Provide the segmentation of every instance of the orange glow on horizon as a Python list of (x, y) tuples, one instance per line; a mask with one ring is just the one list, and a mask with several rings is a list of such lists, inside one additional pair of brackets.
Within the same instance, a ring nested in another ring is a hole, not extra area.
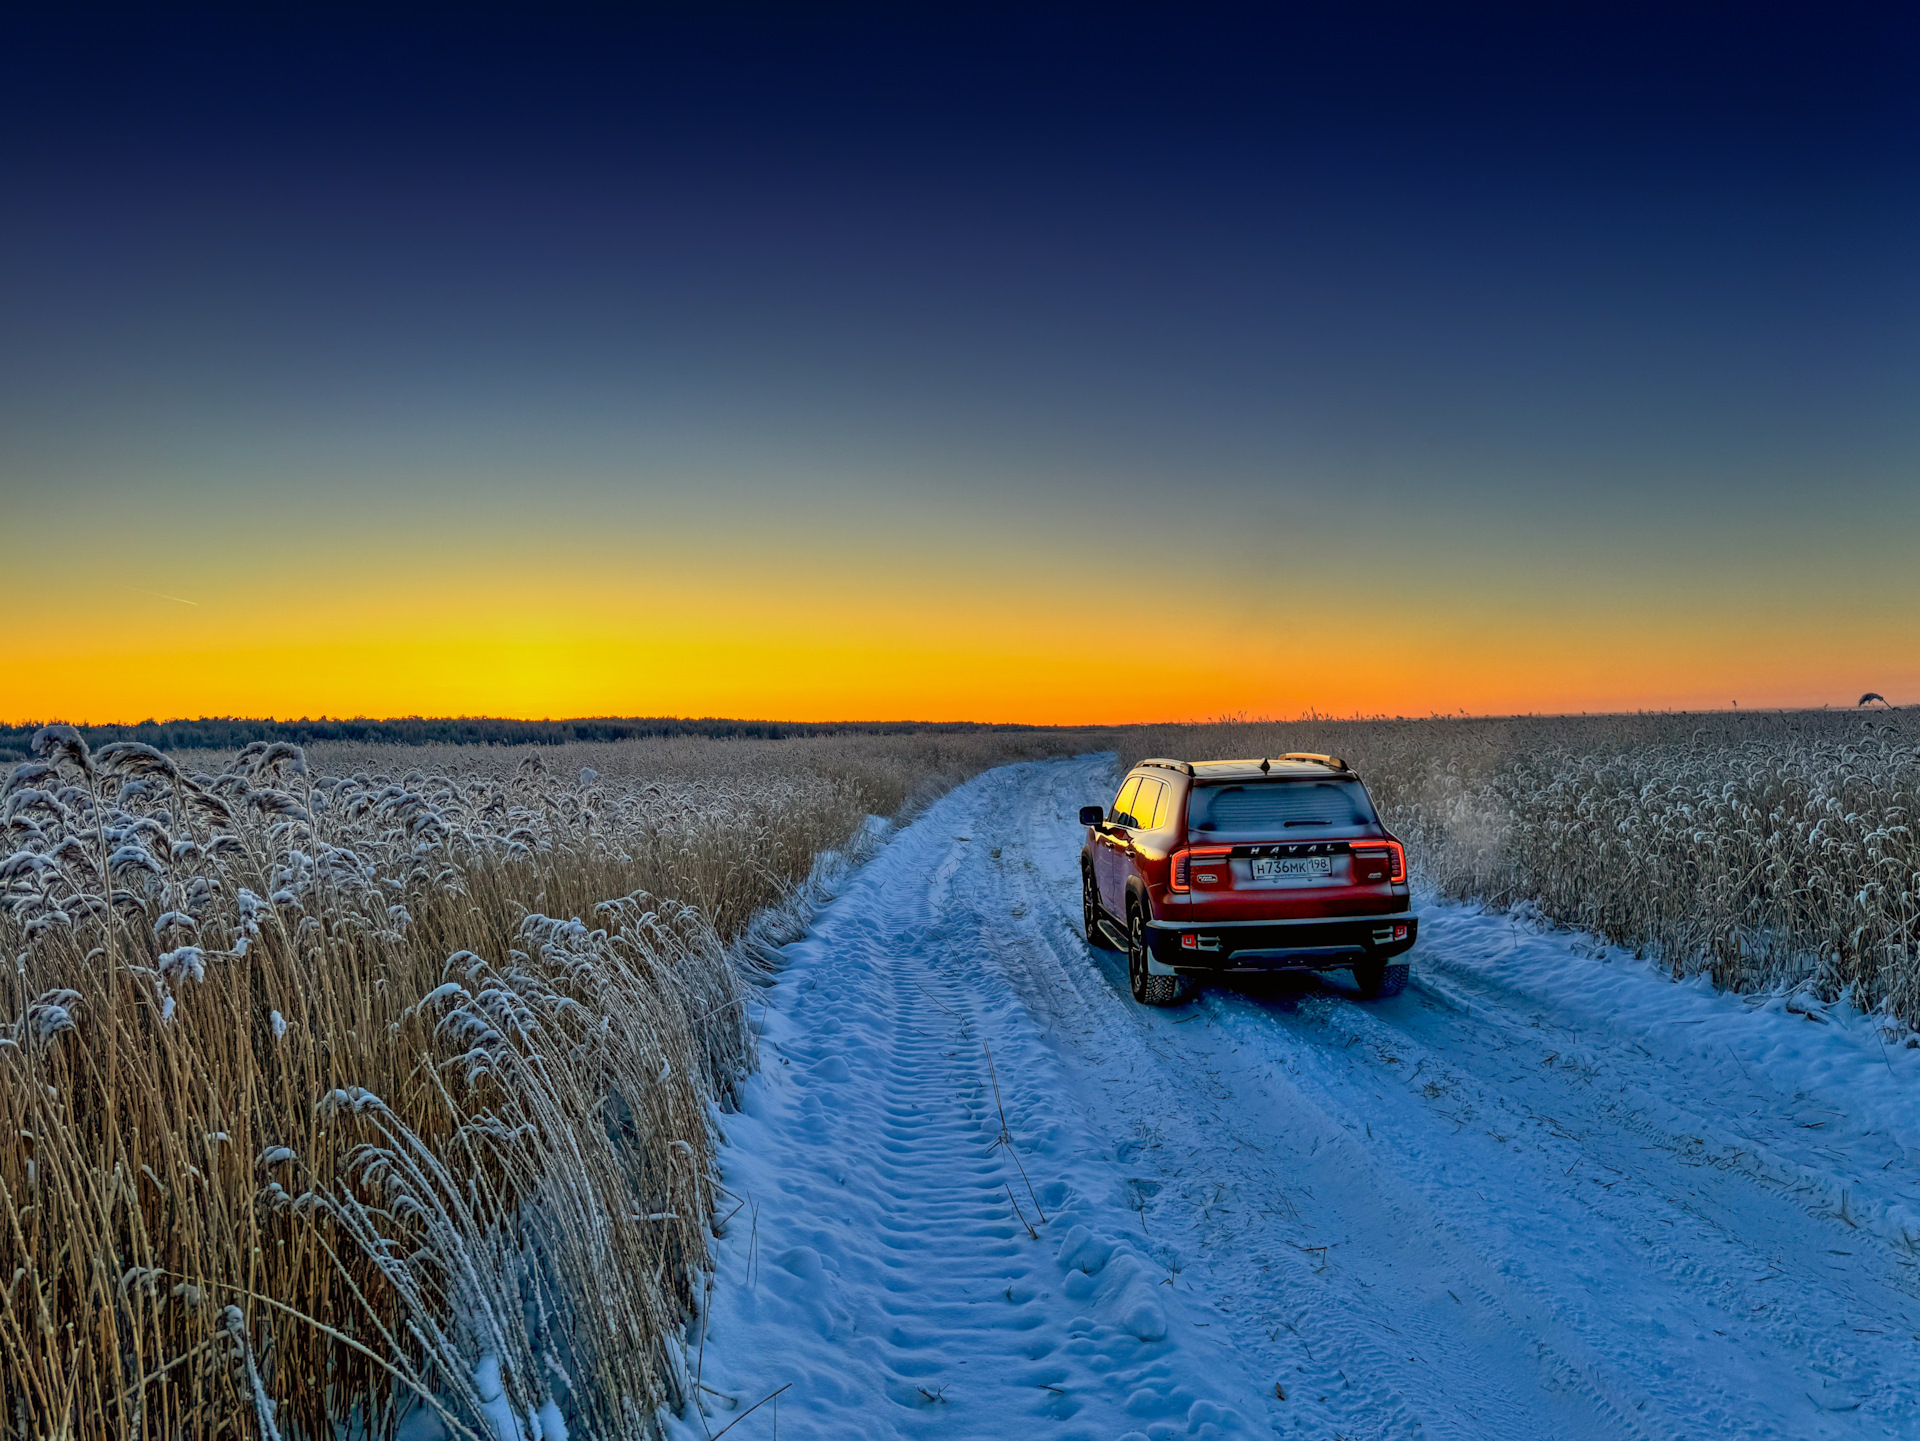
[[(1345, 640), (1216, 641), (1205, 646), (1163, 633), (1136, 640), (1133, 666), (1118, 668), (1063, 626), (1025, 637), (999, 620), (917, 633), (867, 635), (835, 626), (811, 635), (715, 623), (596, 635), (491, 635), (453, 628), (400, 640), (366, 637), (131, 645), (105, 637), (84, 648), (15, 652), (0, 686), (0, 720), (117, 723), (200, 715), (297, 716), (486, 715), (529, 719), (618, 715), (724, 716), (802, 721), (925, 719), (1076, 725), (1248, 715), (1563, 712), (1851, 704), (1871, 668), (1871, 645), (1801, 649), (1790, 667), (1774, 646), (1599, 632), (1559, 637), (1514, 627), (1493, 648), (1435, 625), (1408, 625), (1402, 637), (1359, 647)], [(1872, 686), (1895, 696), (1920, 688), (1910, 674)]]
[(1865, 690), (1920, 701), (1920, 608), (1889, 603), (1885, 572), (1863, 568), (1815, 593), (1677, 567), (1661, 573), (1561, 564), (1539, 548), (1509, 547), (1495, 567), (1436, 533), (1353, 583), (1353, 544), (1291, 540), (1283, 584), (1261, 579), (1269, 541), (1251, 539), (1223, 565), (1243, 598), (1208, 601), (1204, 622), (1160, 592), (1144, 600), (1103, 574), (1100, 557), (1127, 552), (1124, 534), (1091, 534), (1072, 517), (930, 521), (913, 530), (761, 515), (754, 529), (718, 514), (670, 523), (594, 527), (587, 515), (516, 538), (501, 520), (463, 530), (380, 523), (362, 535), (315, 530), (284, 549), (271, 530), (242, 528), (213, 547), (194, 528), (107, 539), (91, 554), (18, 549), (0, 681), (0, 720), (109, 723), (196, 716), (723, 716), (803, 721), (936, 719), (1073, 725), (1245, 716), (1496, 714), (1849, 705)]

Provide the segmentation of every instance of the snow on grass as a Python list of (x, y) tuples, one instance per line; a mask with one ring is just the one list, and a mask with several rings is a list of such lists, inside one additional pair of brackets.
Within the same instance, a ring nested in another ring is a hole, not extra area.
[[(371, 1431), (493, 1428), (633, 1434), (686, 1393), (672, 1344), (706, 1261), (708, 1114), (750, 1064), (743, 1014), (770, 918), (821, 874), (820, 854), (869, 831), (869, 810), (904, 808), (980, 764), (1061, 747), (1059, 736), (831, 737), (802, 744), (592, 747), (596, 766), (553, 771), (536, 751), (357, 749), (353, 774), (325, 773), (293, 745), (257, 743), (205, 775), (141, 744), (90, 748), (71, 727), (48, 726), (33, 741), (38, 757), (0, 776), (0, 946), (15, 972), (0, 1008), (0, 1190), (31, 1223), (0, 1228), (0, 1272), (48, 1308), (32, 1325), (0, 1327), (7, 1426), (80, 1438), (231, 1428), (319, 1435), (353, 1417)], [(241, 1354), (269, 1358), (245, 1389), (229, 1373)], [(499, 1389), (481, 1398), (474, 1366), (486, 1354)]]
[(1912, 711), (1680, 714), (1228, 723), (1139, 729), (1126, 735), (1123, 752), (1203, 759), (1329, 750), (1356, 762), (1387, 822), (1408, 842), (1415, 875), (1451, 898), (1534, 904), (1551, 917), (1658, 958), (1679, 975), (1708, 970), (1724, 986), (1749, 992), (1806, 979), (1829, 1001), (1850, 988), (1862, 1004), (1920, 1025), (1920, 886), (1920, 834), (1911, 822), (1920, 808), (1920, 728)]

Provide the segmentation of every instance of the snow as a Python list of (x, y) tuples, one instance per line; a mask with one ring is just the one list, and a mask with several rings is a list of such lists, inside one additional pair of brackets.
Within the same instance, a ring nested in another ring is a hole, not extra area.
[(525, 1433), (504, 1390), (500, 1362), (497, 1355), (490, 1353), (482, 1356), (475, 1369), (472, 1382), (481, 1404), (482, 1419), (491, 1429), (497, 1441), (524, 1441)]
[(1458, 979), (1553, 1009), (1560, 1022), (1603, 1043), (1633, 1046), (1665, 1064), (1643, 1078), (1647, 1101), (1666, 1110), (1670, 1130), (1689, 1130), (1701, 1138), (1702, 1151), (1723, 1163), (1766, 1168), (1781, 1182), (1804, 1188), (1907, 1252), (1920, 1243), (1920, 1198), (1906, 1200), (1876, 1179), (1895, 1164), (1920, 1155), (1920, 1045), (1881, 1016), (1857, 1013), (1845, 998), (1827, 1007), (1802, 992), (1743, 998), (1719, 995), (1704, 976), (1677, 986), (1653, 967), (1588, 939), (1545, 933), (1516, 919), (1459, 908), (1430, 909), (1429, 990), (1470, 1012), (1471, 998)]
[[(547, 1400), (524, 1422), (505, 1393), (499, 1357), (488, 1352), (479, 1359), (472, 1376), (474, 1389), (480, 1403), (481, 1419), (491, 1433), (492, 1441), (567, 1441), (568, 1429), (561, 1410), (551, 1399)], [(437, 1417), (417, 1407), (402, 1425), (402, 1441), (441, 1441), (447, 1434)]]
[(690, 1324), (686, 1359), (708, 1413), (667, 1419), (675, 1441), (694, 1441), (738, 1421), (733, 1437), (1345, 1437), (1858, 1437), (1920, 1434), (1920, 1125), (1913, 1106), (1920, 1056), (1844, 1005), (1717, 995), (1589, 941), (1472, 908), (1427, 903), (1407, 993), (1362, 1004), (1342, 975), (1213, 986), (1189, 1007), (1151, 1011), (1127, 998), (1122, 962), (1079, 938), (1076, 809), (1111, 790), (1110, 757), (995, 770), (940, 800), (854, 874), (755, 1005), (764, 1058), (720, 1155), (730, 1205), (704, 1324)]

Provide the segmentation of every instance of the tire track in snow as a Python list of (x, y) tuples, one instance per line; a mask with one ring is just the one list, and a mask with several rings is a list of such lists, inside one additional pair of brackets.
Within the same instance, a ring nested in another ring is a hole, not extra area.
[[(1647, 1435), (1619, 1398), (1592, 1384), (1541, 1337), (1487, 1354), (1456, 1343), (1450, 1326), (1402, 1312), (1387, 1313), (1330, 1256), (1352, 1238), (1334, 1239), (1300, 1213), (1324, 1208), (1325, 1199), (1280, 1157), (1305, 1157), (1320, 1175), (1346, 1186), (1343, 1213), (1412, 1229), (1430, 1250), (1436, 1231), (1431, 1217), (1408, 1216), (1407, 1198), (1388, 1189), (1353, 1187), (1373, 1169), (1368, 1155), (1350, 1152), (1347, 1129), (1300, 1097), (1279, 1118), (1246, 1115), (1246, 1094), (1180, 1043), (1193, 1035), (1194, 1015), (1140, 1008), (1129, 999), (1120, 957), (1091, 954), (1079, 935), (1079, 891), (1071, 871), (1059, 874), (1061, 822), (1076, 811), (1080, 799), (1067, 793), (1048, 805), (1011, 807), (1028, 828), (1029, 872), (1057, 922), (1026, 934), (1045, 938), (1043, 958), (1010, 936), (993, 953), (1016, 986), (1046, 988), (1048, 974), (1100, 976), (1097, 1020), (1081, 1033), (1095, 1035), (1109, 1103), (1127, 1094), (1139, 1110), (1156, 1115), (1154, 1151), (1173, 1157), (1167, 1176), (1211, 1174), (1251, 1193), (1251, 1207), (1203, 1209), (1187, 1223), (1188, 1249), (1236, 1299), (1243, 1347), (1260, 1352), (1301, 1402), (1276, 1419), (1283, 1431), (1314, 1435), (1498, 1438)], [(1112, 788), (1105, 776), (1079, 778), (1078, 797)], [(1170, 1204), (1155, 1212), (1165, 1224), (1181, 1224)], [(1507, 1310), (1489, 1291), (1482, 1302), (1504, 1318)], [(1513, 1351), (1531, 1355), (1518, 1375), (1510, 1360)], [(1277, 1161), (1248, 1167), (1248, 1151)], [(1073, 827), (1064, 855), (1074, 861)]]
[[(1040, 1029), (981, 979), (979, 918), (954, 889), (974, 858), (963, 840), (996, 782), (985, 778), (949, 796), (889, 845), (818, 918), (813, 936), (791, 947), (765, 1023), (764, 1074), (750, 1087), (746, 1114), (728, 1119), (723, 1181), (750, 1202), (718, 1247), (720, 1273), (702, 1358), (696, 1330), (688, 1363), (713, 1390), (710, 1422), (690, 1415), (668, 1423), (677, 1437), (701, 1436), (782, 1383), (794, 1383), (778, 1402), (780, 1434), (797, 1437), (1042, 1435), (1107, 1440), (1126, 1433), (1220, 1438), (1247, 1432), (1246, 1402), (1257, 1433), (1260, 1383), (1243, 1374), (1233, 1350), (1174, 1330), (1182, 1307), (1153, 1293), (1147, 1257), (1114, 1237), (1133, 1217), (1110, 1198), (1112, 1162), (1084, 1130), (1034, 1104), (1059, 1088)], [(1001, 1090), (1035, 1196), (998, 1140), (1001, 1117), (981, 1043), (992, 1041)]]

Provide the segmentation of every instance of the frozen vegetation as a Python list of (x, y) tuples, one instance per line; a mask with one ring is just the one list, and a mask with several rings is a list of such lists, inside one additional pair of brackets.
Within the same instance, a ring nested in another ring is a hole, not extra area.
[(755, 742), (671, 741), (535, 750), (333, 748), (324, 762), (283, 743), (181, 762), (136, 742), (90, 749), (70, 729), (47, 727), (0, 787), (0, 941), (10, 962), (0, 1046), (0, 1378), (0, 1433), (24, 1437), (322, 1436), (436, 1427), (457, 1436), (640, 1435), (688, 1397), (674, 1334), (708, 1266), (706, 1221), (713, 1212), (711, 1122), (753, 1066), (743, 1004), (762, 974), (748, 920), (803, 895), (820, 857), (860, 836), (869, 813), (907, 810), (985, 764), (1066, 744), (1062, 737), (902, 736)]
[(1750, 991), (1802, 984), (1825, 1002), (1842, 998), (1911, 1026), (1920, 1024), (1920, 740), (1913, 713), (1871, 710), (1402, 721), (1248, 723), (1132, 731), (1122, 737), (1122, 755), (1163, 754), (1195, 759), (1308, 750), (1339, 753), (1358, 765), (1389, 823), (1411, 843), (1420, 880), (1445, 897), (1533, 907), (1545, 916), (1658, 960), (1679, 978), (1706, 972), (1722, 987)]
[[(1108, 733), (956, 733), (501, 747), (264, 744), (177, 756), (48, 728), (0, 784), (0, 1106), (1, 1436), (481, 1437), (796, 1436), (1885, 1436), (1920, 1426), (1920, 1192), (1913, 746), (1902, 715), (1227, 724)], [(1330, 750), (1353, 759), (1411, 850), (1426, 913), (1409, 993), (1363, 1007), (1336, 981), (1221, 987), (1171, 1014), (1133, 1007), (1114, 961), (1078, 940), (1075, 810), (1112, 786), (1112, 756), (1063, 759), (1103, 745), (1127, 757)]]

